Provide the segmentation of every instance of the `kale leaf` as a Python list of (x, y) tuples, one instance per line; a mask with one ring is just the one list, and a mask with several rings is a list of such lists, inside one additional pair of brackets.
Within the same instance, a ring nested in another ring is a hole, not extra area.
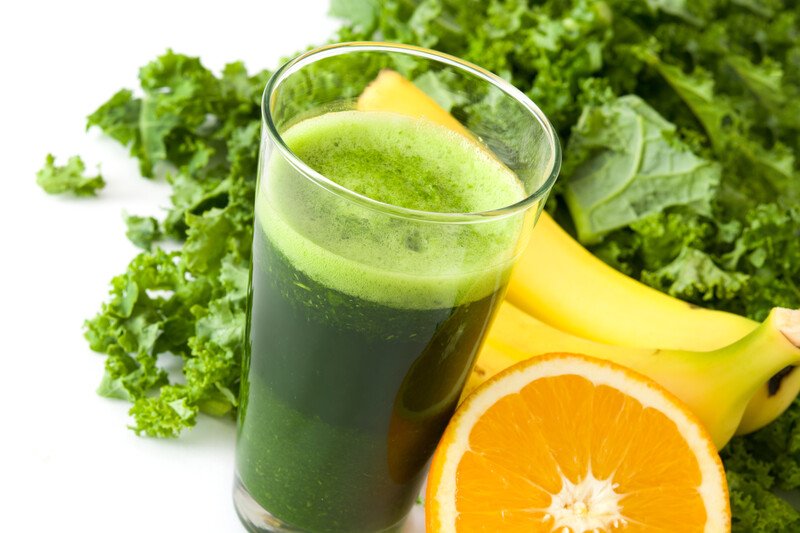
[[(131, 262), (126, 273), (114, 278), (109, 298), (96, 317), (86, 322), (86, 336), (93, 350), (106, 354), (106, 372), (97, 393), (132, 402), (133, 430), (152, 436), (170, 437), (195, 424), (199, 411), (218, 416), (232, 414), (237, 404), (245, 310), (246, 284), (252, 238), (253, 204), (260, 125), (259, 98), (269, 72), (249, 76), (241, 63), (228, 64), (218, 77), (193, 58), (169, 51), (140, 70), (141, 97), (128, 90), (119, 91), (88, 118), (89, 126), (99, 126), (109, 135), (127, 146), (139, 160), (143, 175), (152, 177), (160, 167), (173, 189), (170, 211), (162, 222), (150, 217), (126, 216), (128, 238), (145, 251)], [(152, 244), (165, 236), (184, 241), (180, 251), (168, 253)], [(170, 378), (169, 366), (179, 369), (179, 379)]]
[(601, 107), (586, 106), (572, 132), (565, 158), (569, 165), (564, 171), (567, 178), (564, 187), (564, 195), (580, 239), (585, 243), (598, 242), (608, 232), (628, 226), (652, 214), (659, 213), (669, 206), (689, 206), (703, 213), (710, 213), (711, 204), (720, 180), (720, 164), (695, 156), (674, 134), (675, 126), (667, 121), (637, 96), (627, 95)]
[(153, 242), (159, 240), (162, 234), (160, 228), (158, 220), (153, 217), (146, 217), (131, 215), (125, 215), (124, 218), (127, 228), (126, 235), (131, 242), (138, 247), (148, 251), (152, 248)]
[(85, 165), (80, 156), (73, 156), (69, 158), (66, 165), (60, 166), (55, 165), (55, 157), (51, 154), (47, 154), (43, 168), (37, 172), (37, 183), (47, 194), (58, 194), (71, 193), (77, 196), (96, 196), (97, 192), (105, 186), (105, 181), (101, 175), (91, 177), (85, 176)]

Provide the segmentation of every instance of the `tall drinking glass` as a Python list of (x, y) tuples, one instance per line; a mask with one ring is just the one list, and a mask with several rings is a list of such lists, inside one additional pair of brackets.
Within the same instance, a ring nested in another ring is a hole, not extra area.
[[(459, 399), (497, 305), (502, 299), (512, 265), (525, 243), (559, 170), (560, 154), (557, 138), (545, 116), (528, 98), (499, 77), (456, 58), (411, 46), (375, 43), (347, 43), (315, 49), (283, 65), (267, 83), (262, 106), (263, 120), (246, 341), (241, 390), (234, 501), (242, 522), (252, 531), (387, 531), (400, 527), (419, 491), (427, 463)], [(404, 80), (410, 80), (428, 96), (411, 98)], [(434, 110), (434, 101), (451, 115)]]

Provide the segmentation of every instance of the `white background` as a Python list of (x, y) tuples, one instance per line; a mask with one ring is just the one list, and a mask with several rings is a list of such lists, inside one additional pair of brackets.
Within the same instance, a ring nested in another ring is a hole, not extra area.
[[(168, 186), (139, 178), (137, 165), (123, 148), (94, 130), (85, 133), (85, 117), (121, 87), (137, 88), (137, 69), (168, 49), (196, 56), (217, 72), (226, 62), (242, 59), (251, 71), (276, 67), (279, 58), (329, 38), (339, 23), (327, 17), (328, 0), (236, 1), (137, 0), (133, 2), (75, 0), (27, 1), (1, 3), (0, 12), (0, 288), (0, 531), (153, 532), (242, 532), (230, 502), (235, 424), (202, 416), (196, 429), (173, 441), (139, 438), (126, 428), (128, 404), (94, 395), (103, 371), (103, 357), (90, 351), (82, 336), (82, 322), (94, 314), (107, 293), (109, 278), (123, 271), (137, 251), (125, 238), (122, 212), (158, 215), (167, 203)], [(108, 183), (98, 199), (74, 199), (48, 196), (35, 185), (35, 174), (50, 151), (63, 163), (69, 155), (81, 154), (91, 171), (99, 164)]]

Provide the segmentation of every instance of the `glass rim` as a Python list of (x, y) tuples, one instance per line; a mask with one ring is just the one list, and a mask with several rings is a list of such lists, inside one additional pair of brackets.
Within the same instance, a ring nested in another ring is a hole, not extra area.
[[(552, 125), (540, 108), (527, 96), (507, 81), (481, 67), (448, 54), (407, 44), (371, 41), (354, 41), (326, 45), (312, 49), (286, 62), (274, 72), (266, 84), (261, 103), (262, 119), (270, 138), (282, 155), (298, 172), (318, 185), (339, 196), (369, 208), (401, 218), (437, 222), (462, 223), (496, 220), (522, 212), (533, 206), (550, 192), (560, 171), (561, 161), (561, 149), (558, 137)], [(537, 189), (518, 202), (505, 206), (488, 210), (462, 213), (419, 210), (400, 206), (373, 199), (343, 186), (310, 167), (288, 147), (273, 121), (272, 108), (276, 98), (276, 90), (288, 77), (306, 66), (323, 59), (357, 51), (368, 52), (394, 52), (424, 58), (456, 68), (491, 84), (523, 106), (540, 125), (550, 146), (550, 155), (547, 163), (548, 175)]]

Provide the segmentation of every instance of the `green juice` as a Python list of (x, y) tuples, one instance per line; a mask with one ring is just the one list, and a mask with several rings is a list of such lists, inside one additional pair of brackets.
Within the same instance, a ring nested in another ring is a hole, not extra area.
[[(379, 531), (399, 526), (417, 497), (426, 464), (454, 410), (508, 276), (522, 222), (514, 217), (483, 224), (442, 224), (391, 216), (344, 198), (299, 175), (285, 159), (274, 153), (263, 169), (257, 198), (249, 316), (237, 448), (237, 473), (242, 486), (257, 504), (286, 524), (307, 531)], [(283, 133), (285, 143), (300, 159), (323, 176), (359, 194), (391, 205), (436, 212), (476, 212), (513, 204), (526, 196), (520, 181), (506, 167), (470, 142), (438, 125), (393, 114), (342, 111), (304, 120)]]

